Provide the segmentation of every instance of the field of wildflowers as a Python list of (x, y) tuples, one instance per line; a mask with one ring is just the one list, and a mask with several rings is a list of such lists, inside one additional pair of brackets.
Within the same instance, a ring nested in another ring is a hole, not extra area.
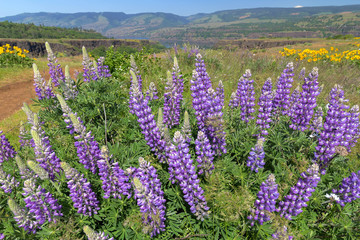
[(0, 46), (0, 67), (18, 66), (27, 67), (31, 67), (32, 64), (35, 59), (29, 57), (28, 55), (29, 51), (25, 49), (22, 49), (16, 46), (11, 46), (8, 44), (4, 44), (6, 45)]
[(355, 64), (360, 65), (360, 42), (354, 41), (348, 45), (348, 49), (341, 51), (335, 47), (315, 49), (297, 49), (289, 48), (285, 47), (282, 51), (278, 51), (282, 56), (291, 58), (295, 58), (296, 61), (300, 61), (304, 60), (310, 62), (316, 62), (323, 61), (331, 63), (342, 63), (346, 62)]
[[(102, 239), (348, 239), (358, 239), (360, 230), (360, 155), (355, 149), (360, 133), (359, 106), (349, 101), (343, 87), (338, 84), (329, 87), (329, 82), (321, 82), (321, 68), (305, 69), (295, 62), (260, 60), (241, 52), (233, 53), (244, 65), (230, 65), (222, 52), (176, 49), (163, 57), (135, 54), (129, 58), (110, 49), (105, 56), (93, 61), (83, 47), (83, 73), (74, 78), (70, 74), (67, 65), (63, 68), (47, 43), (50, 81), (45, 80), (34, 63), (34, 85), (40, 110), (35, 112), (25, 103), (23, 107), (28, 121), (20, 126), (19, 143), (10, 143), (4, 133), (0, 131), (0, 239)], [(224, 68), (230, 73), (212, 77)], [(269, 77), (256, 76), (265, 70)], [(235, 75), (235, 81), (228, 80)]]

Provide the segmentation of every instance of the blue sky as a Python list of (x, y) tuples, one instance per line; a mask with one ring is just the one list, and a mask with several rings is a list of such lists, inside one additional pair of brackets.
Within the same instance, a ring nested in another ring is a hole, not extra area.
[(281, 7), (308, 6), (334, 6), (360, 4), (360, 0), (251, 0), (177, 0), (101, 0), (63, 0), (59, 1), (51, 0), (16, 0), (12, 1), (4, 0), (0, 0), (0, 17), (10, 16), (26, 12), (60, 12), (64, 13), (87, 12), (103, 12), (107, 11), (114, 12), (137, 13), (144, 12), (165, 12), (172, 13), (183, 16), (187, 16), (198, 13), (208, 13), (222, 10), (267, 7)]

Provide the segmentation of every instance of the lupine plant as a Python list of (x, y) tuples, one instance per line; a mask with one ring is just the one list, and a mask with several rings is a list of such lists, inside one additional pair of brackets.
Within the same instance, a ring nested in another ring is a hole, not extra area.
[[(189, 58), (180, 47), (177, 54), (180, 63), (184, 64), (183, 88), (181, 111), (186, 112), (171, 129), (165, 124), (162, 112), (164, 89), (159, 89), (157, 101), (149, 102), (154, 93), (143, 93), (140, 70), (145, 79), (159, 79), (160, 72), (173, 64), (171, 58), (149, 57), (139, 58), (139, 68), (123, 57), (127, 65), (112, 63), (124, 69), (122, 73), (112, 72), (113, 77), (106, 78), (106, 68), (101, 68), (102, 61), (89, 61), (86, 79), (80, 76), (72, 81), (66, 69), (65, 80), (51, 90), (60, 100), (43, 98), (36, 101), (41, 110), (34, 114), (26, 104), (24, 108), (29, 123), (23, 124), (22, 135), (25, 141), (33, 134), (35, 151), (29, 147), (20, 146), (10, 130), (8, 138), (15, 148), (9, 148), (9, 142), (1, 132), (0, 203), (0, 239), (71, 239), (151, 239), (188, 239), (192, 238), (215, 239), (292, 239), (291, 235), (303, 239), (356, 239), (360, 237), (358, 224), (359, 172), (354, 145), (359, 135), (359, 111), (356, 105), (350, 109), (341, 88), (337, 86), (331, 92), (328, 109), (323, 107), (325, 98), (318, 102), (322, 107), (313, 107), (315, 102), (310, 92), (316, 88), (312, 73), (306, 78), (304, 69), (300, 73), (300, 81), (305, 80), (302, 90), (290, 95), (293, 73), (298, 70), (289, 64), (280, 78), (276, 90), (268, 79), (259, 91), (263, 79), (257, 77), (258, 68), (253, 68), (253, 77), (248, 70), (243, 77), (248, 102), (240, 102), (234, 93), (229, 108), (230, 89), (236, 87), (229, 74), (214, 89), (204, 64), (209, 60), (209, 72), (214, 72), (214, 79), (225, 76), (221, 71), (232, 67), (232, 61), (224, 62), (215, 51), (204, 51), (204, 57)], [(252, 67), (259, 60), (242, 55), (241, 66), (236, 66), (239, 72)], [(47, 171), (42, 166), (45, 161), (49, 166), (53, 158), (60, 161), (60, 171)], [(264, 61), (259, 69), (277, 70), (279, 66)], [(180, 68), (175, 60), (171, 77), (174, 83)], [(317, 112), (310, 122), (304, 113), (311, 108)], [(242, 106), (248, 122), (239, 121)], [(128, 87), (129, 83), (128, 67), (132, 67), (130, 96)], [(193, 80), (190, 71), (196, 63)], [(256, 101), (253, 90), (259, 90)], [(319, 179), (322, 168), (326, 174)], [(308, 127), (302, 131), (303, 123)]]

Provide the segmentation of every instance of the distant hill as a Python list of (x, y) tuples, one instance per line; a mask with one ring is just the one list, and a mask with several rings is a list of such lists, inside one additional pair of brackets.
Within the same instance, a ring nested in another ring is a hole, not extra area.
[(60, 13), (25, 13), (0, 19), (0, 21), (9, 21), (19, 23), (33, 23), (37, 25), (54, 26), (72, 28), (92, 29), (99, 32), (108, 37), (121, 38), (132, 38), (158, 40), (164, 42), (182, 42), (186, 41), (204, 43), (213, 43), (221, 39), (257, 38), (262, 37), (326, 37), (341, 34), (352, 34), (360, 37), (360, 5), (348, 5), (346, 6), (333, 6), (290, 8), (264, 8), (244, 9), (220, 11), (207, 14), (197, 14), (190, 16), (182, 16), (166, 13), (149, 13), (127, 14), (121, 12), (81, 13), (68, 14)]
[(75, 28), (66, 28), (43, 26), (37, 26), (32, 23), (24, 24), (26, 23), (14, 23), (6, 21), (0, 23), (0, 36), (1, 38), (34, 39), (55, 39), (59, 38), (76, 39), (102, 39), (107, 38), (94, 30), (86, 30)]

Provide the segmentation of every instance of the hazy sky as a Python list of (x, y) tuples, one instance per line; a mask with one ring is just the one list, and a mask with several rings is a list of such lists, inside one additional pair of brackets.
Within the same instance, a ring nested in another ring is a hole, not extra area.
[(183, 16), (186, 16), (198, 13), (208, 13), (222, 10), (267, 7), (281, 7), (308, 6), (338, 6), (345, 5), (360, 4), (360, 0), (251, 0), (177, 0), (101, 0), (63, 0), (59, 1), (53, 0), (16, 0), (12, 1), (4, 0), (0, 0), (0, 17), (10, 16), (26, 12), (34, 13), (35, 12), (59, 12), (64, 13), (87, 12), (120, 12), (129, 13), (152, 12), (165, 12), (172, 13)]

